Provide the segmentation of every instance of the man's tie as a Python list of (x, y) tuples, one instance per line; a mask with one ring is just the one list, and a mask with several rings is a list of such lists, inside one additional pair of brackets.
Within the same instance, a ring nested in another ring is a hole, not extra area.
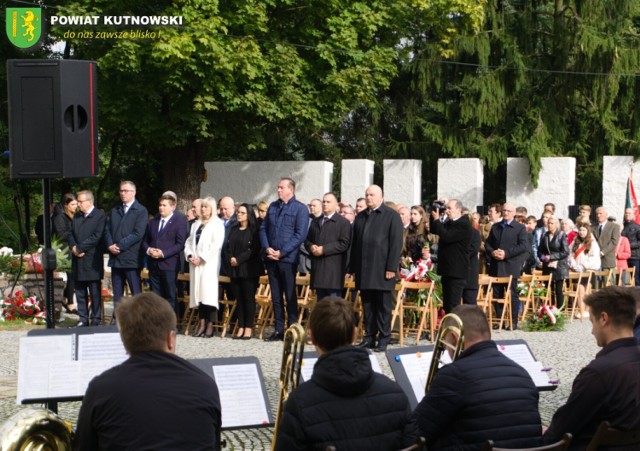
[(159, 229), (159, 233), (161, 233), (162, 232), (165, 225), (165, 220), (163, 219), (161, 219), (160, 227)]
[(602, 234), (603, 229), (604, 225), (602, 224), (600, 224), (599, 227), (599, 231), (598, 236), (601, 236)]
[(321, 221), (321, 226), (323, 226), (329, 219), (329, 217), (328, 216), (324, 216), (322, 222)]
[(127, 215), (126, 214), (128, 210), (128, 208), (127, 204), (123, 204), (123, 215)]

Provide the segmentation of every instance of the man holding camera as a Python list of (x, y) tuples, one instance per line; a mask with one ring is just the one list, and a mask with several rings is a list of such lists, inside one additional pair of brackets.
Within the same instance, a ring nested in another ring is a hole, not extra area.
[(430, 229), (433, 234), (440, 235), (439, 243), (437, 272), (442, 277), (443, 299), (443, 307), (446, 313), (450, 313), (454, 307), (460, 304), (462, 293), (467, 283), (469, 260), (469, 250), (472, 234), (472, 226), (467, 216), (462, 214), (462, 203), (456, 199), (452, 199), (446, 202), (444, 218), (440, 218), (440, 208), (431, 208), (431, 216)]

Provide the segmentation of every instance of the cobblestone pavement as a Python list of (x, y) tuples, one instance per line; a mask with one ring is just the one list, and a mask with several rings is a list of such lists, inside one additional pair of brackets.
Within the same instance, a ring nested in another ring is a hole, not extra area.
[[(572, 382), (579, 370), (591, 360), (599, 350), (591, 334), (590, 321), (577, 321), (567, 323), (565, 332), (525, 332), (521, 331), (494, 333), (493, 338), (497, 340), (520, 339), (526, 340), (535, 356), (547, 367), (552, 368), (549, 378), (559, 380), (559, 387), (553, 392), (541, 392), (539, 405), (543, 424), (548, 425), (554, 412), (563, 404), (570, 392)], [(244, 356), (255, 356), (259, 358), (274, 418), (277, 410), (278, 388), (278, 380), (282, 351), (282, 342), (266, 343), (258, 339), (246, 340), (234, 340), (217, 337), (209, 339), (178, 336), (177, 353), (187, 359)], [(23, 407), (16, 404), (16, 378), (18, 363), (18, 349), (19, 337), (26, 335), (26, 331), (0, 331), (0, 423)], [(270, 449), (272, 428), (255, 428), (250, 429), (223, 431), (223, 437), (227, 442), (227, 449), (234, 450), (248, 449), (257, 450)], [(59, 415), (65, 419), (75, 423), (80, 403), (59, 403)], [(378, 360), (384, 373), (393, 378), (385, 356), (379, 355)], [(426, 340), (419, 344), (430, 344)]]

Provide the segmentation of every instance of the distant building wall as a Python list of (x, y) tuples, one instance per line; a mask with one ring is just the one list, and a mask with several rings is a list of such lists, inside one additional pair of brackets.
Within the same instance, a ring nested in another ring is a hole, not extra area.
[(627, 184), (631, 169), (633, 166), (633, 183), (636, 194), (640, 199), (640, 162), (634, 163), (632, 156), (604, 156), (603, 163), (603, 173), (602, 192), (603, 206), (605, 206), (610, 216), (614, 216), (618, 223), (622, 224), (626, 197)]

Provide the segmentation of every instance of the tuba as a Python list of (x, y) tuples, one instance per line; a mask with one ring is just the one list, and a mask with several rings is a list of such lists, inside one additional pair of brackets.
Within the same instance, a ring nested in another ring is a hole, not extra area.
[[(425, 388), (425, 393), (428, 392), (439, 368), (441, 361), (442, 352), (446, 349), (453, 349), (452, 361), (455, 361), (458, 357), (464, 346), (463, 324), (459, 316), (452, 314), (447, 314), (442, 318), (438, 332), (436, 336), (433, 356), (432, 358)], [(456, 345), (446, 341), (449, 334), (455, 334), (458, 338)]]
[(27, 408), (11, 416), (0, 428), (0, 451), (34, 451), (38, 450), (57, 451), (67, 451), (72, 449), (73, 434), (71, 430), (71, 426), (55, 414), (47, 409)]
[(303, 327), (299, 324), (295, 323), (286, 330), (284, 337), (284, 346), (279, 381), (280, 389), (276, 420), (275, 421), (271, 449), (275, 450), (276, 446), (276, 441), (284, 403), (292, 391), (298, 386), (300, 377), (305, 341), (305, 332)]

